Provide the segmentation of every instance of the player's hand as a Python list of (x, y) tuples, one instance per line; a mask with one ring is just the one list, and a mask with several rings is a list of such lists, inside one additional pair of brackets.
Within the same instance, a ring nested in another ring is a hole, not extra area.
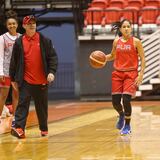
[(0, 82), (4, 82), (5, 80), (4, 76), (0, 76)]
[(49, 73), (47, 77), (47, 81), (50, 83), (54, 81), (55, 77), (54, 74), (50, 73)]
[(143, 80), (143, 75), (142, 74), (138, 74), (140, 75), (136, 78), (135, 83), (138, 87), (142, 82)]
[(17, 91), (18, 91), (18, 86), (17, 82), (11, 82), (11, 84), (14, 90)]

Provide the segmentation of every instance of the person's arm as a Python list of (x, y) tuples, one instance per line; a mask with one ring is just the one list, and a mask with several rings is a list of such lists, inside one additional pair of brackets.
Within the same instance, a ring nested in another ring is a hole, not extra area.
[(55, 77), (55, 74), (57, 70), (58, 61), (58, 57), (56, 53), (55, 48), (54, 48), (52, 43), (51, 40), (48, 40), (48, 54), (47, 59), (48, 73), (49, 71), (47, 78), (47, 80), (50, 84), (50, 82), (54, 81)]
[(0, 36), (0, 81), (3, 81), (3, 75), (4, 77), (3, 69), (4, 55), (4, 40), (3, 36)]
[(49, 73), (55, 74), (57, 70), (58, 62), (58, 57), (56, 53), (55, 48), (54, 48), (52, 43), (50, 39), (49, 41), (49, 45), (48, 48), (49, 52), (48, 53), (48, 60), (47, 64), (48, 62)]
[(135, 83), (139, 86), (142, 82), (143, 81), (143, 77), (145, 68), (145, 58), (144, 51), (141, 41), (139, 39), (135, 39), (135, 44), (138, 52), (139, 58), (140, 56), (141, 66), (141, 70), (140, 70), (137, 78)]
[(106, 55), (106, 61), (111, 61), (115, 59), (116, 51), (116, 47), (118, 39), (119, 38), (116, 38), (113, 43), (112, 49), (111, 53)]
[(11, 60), (10, 62), (9, 73), (11, 80), (11, 84), (14, 90), (18, 92), (18, 82), (16, 82), (15, 77), (15, 76), (17, 73), (18, 65), (20, 62), (20, 55), (21, 51), (20, 50), (20, 46), (23, 47), (19, 44), (22, 40), (22, 37), (20, 37), (17, 39), (16, 40), (13, 46)]

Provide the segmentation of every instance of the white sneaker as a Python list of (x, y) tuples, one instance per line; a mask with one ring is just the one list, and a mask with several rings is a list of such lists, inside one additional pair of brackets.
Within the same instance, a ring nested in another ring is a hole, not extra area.
[(3, 110), (1, 116), (1, 118), (4, 118), (12, 116), (10, 113), (8, 108), (4, 105)]

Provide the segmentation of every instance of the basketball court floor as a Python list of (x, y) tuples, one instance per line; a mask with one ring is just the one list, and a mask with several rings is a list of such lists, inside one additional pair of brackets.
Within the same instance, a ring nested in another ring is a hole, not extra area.
[(48, 137), (41, 137), (38, 127), (35, 113), (33, 109), (30, 112), (28, 119), (25, 139), (18, 139), (10, 135), (10, 127), (11, 119), (10, 117), (2, 120), (2, 124), (0, 126), (0, 160), (160, 160), (160, 101), (132, 101), (133, 108), (132, 121), (132, 134), (127, 136), (120, 136), (119, 131), (114, 127), (118, 116), (112, 107), (111, 102), (90, 102), (68, 101), (57, 101), (49, 104), (49, 133)]

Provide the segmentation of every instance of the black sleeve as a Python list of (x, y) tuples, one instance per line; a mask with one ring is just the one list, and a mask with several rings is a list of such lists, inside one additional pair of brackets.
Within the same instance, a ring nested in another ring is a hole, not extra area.
[(55, 49), (52, 44), (51, 40), (48, 40), (48, 49), (47, 60), (48, 72), (51, 73), (55, 74), (57, 70), (58, 62), (58, 57), (56, 53)]
[(11, 59), (10, 64), (9, 70), (9, 74), (11, 79), (11, 81), (15, 81), (15, 77), (17, 65), (17, 54), (18, 46), (16, 41), (13, 47)]

